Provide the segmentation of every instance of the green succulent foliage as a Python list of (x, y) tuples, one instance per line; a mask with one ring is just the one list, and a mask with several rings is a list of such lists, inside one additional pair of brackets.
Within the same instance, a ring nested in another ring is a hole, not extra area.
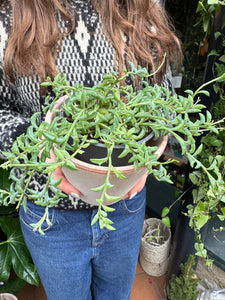
[[(107, 213), (114, 210), (103, 204), (104, 199), (113, 202), (121, 197), (111, 197), (107, 192), (112, 186), (109, 175), (113, 172), (121, 179), (125, 176), (113, 166), (111, 157), (113, 148), (117, 144), (124, 144), (124, 150), (120, 157), (131, 154), (130, 162), (134, 164), (135, 169), (144, 166), (159, 180), (171, 182), (164, 165), (172, 161), (163, 162), (157, 160), (155, 153), (157, 147), (137, 142), (148, 133), (150, 128), (156, 140), (159, 136), (173, 135), (179, 141), (183, 154), (187, 154), (191, 164), (198, 168), (202, 167), (196, 160), (196, 155), (200, 150), (196, 148), (195, 137), (200, 136), (203, 130), (207, 130), (218, 133), (217, 124), (215, 125), (209, 112), (205, 116), (201, 111), (206, 107), (199, 103), (199, 99), (195, 100), (201, 93), (209, 94), (200, 87), (195, 93), (187, 89), (186, 96), (174, 95), (167, 89), (156, 84), (151, 86), (148, 79), (154, 74), (150, 74), (144, 69), (139, 67), (136, 69), (131, 63), (131, 71), (124, 70), (122, 76), (115, 72), (110, 72), (104, 75), (101, 83), (90, 88), (77, 84), (69, 86), (65, 78), (58, 74), (53, 81), (49, 78), (42, 85), (53, 89), (56, 96), (52, 102), (47, 95), (43, 109), (45, 113), (49, 110), (54, 112), (56, 116), (51, 124), (44, 121), (38, 124), (39, 113), (34, 114), (31, 119), (31, 124), (26, 133), (17, 138), (12, 147), (12, 152), (3, 152), (8, 160), (0, 166), (5, 169), (12, 168), (10, 175), (12, 182), (9, 192), (2, 191), (4, 197), (2, 201), (2, 205), (16, 204), (26, 206), (27, 199), (32, 199), (35, 203), (46, 207), (45, 213), (41, 221), (34, 226), (34, 230), (38, 230), (43, 233), (41, 226), (45, 219), (50, 225), (48, 217), (48, 208), (55, 206), (61, 196), (65, 195), (57, 188), (62, 179), (55, 181), (53, 175), (56, 168), (65, 166), (72, 170), (76, 171), (76, 167), (71, 163), (71, 158), (75, 157), (77, 153), (82, 153), (92, 143), (102, 142), (107, 148), (107, 156), (99, 160), (93, 157), (92, 162), (99, 165), (108, 162), (108, 171), (104, 184), (94, 190), (101, 191), (101, 197), (95, 201), (100, 205), (92, 224), (98, 221), (101, 228), (105, 227), (110, 230), (114, 229)], [(30, 188), (29, 183), (35, 171), (49, 174), (47, 183), (44, 189), (39, 192)], [(67, 95), (68, 100), (63, 107), (63, 111), (70, 120), (61, 115), (59, 110), (54, 108), (54, 103), (63, 95)], [(49, 163), (45, 159), (50, 157), (50, 151), (54, 145), (56, 161)], [(15, 168), (22, 168), (24, 172), (20, 178), (15, 175)], [(129, 85), (123, 84), (127, 77), (134, 81)], [(134, 89), (135, 81), (139, 81), (139, 90)], [(222, 75), (219, 80), (223, 79), (225, 75)], [(53, 192), (49, 194), (49, 188)]]
[[(190, 218), (191, 226), (194, 221), (195, 225), (198, 229), (201, 229), (211, 216), (216, 213), (222, 213), (221, 218), (225, 219), (224, 211), (223, 207), (225, 202), (225, 159), (223, 142), (220, 138), (223, 136), (224, 139), (224, 129), (219, 135), (209, 134), (202, 139), (203, 146), (201, 154), (199, 158), (205, 169), (204, 173), (199, 169), (194, 171), (190, 174), (190, 178), (195, 187), (193, 191), (196, 207), (189, 206), (189, 215), (193, 216)], [(197, 220), (195, 217), (196, 213), (198, 215)]]
[(169, 300), (184, 300), (182, 299), (191, 300), (196, 300), (198, 295), (198, 291), (197, 288), (198, 284), (201, 280), (200, 279), (196, 277), (193, 267), (195, 264), (195, 260), (193, 255), (190, 255), (187, 262), (185, 264), (181, 264), (181, 273), (178, 277), (173, 274), (166, 288), (167, 294)]
[[(38, 285), (38, 277), (37, 272), (34, 266), (29, 252), (25, 244), (22, 233), (20, 225), (19, 218), (15, 218), (11, 216), (3, 216), (0, 223), (2, 232), (6, 238), (1, 238), (0, 243), (0, 281), (8, 281), (11, 273), (12, 267), (18, 277), (17, 284), (19, 284), (19, 287), (27, 282), (31, 284)], [(21, 279), (22, 281), (18, 280)]]

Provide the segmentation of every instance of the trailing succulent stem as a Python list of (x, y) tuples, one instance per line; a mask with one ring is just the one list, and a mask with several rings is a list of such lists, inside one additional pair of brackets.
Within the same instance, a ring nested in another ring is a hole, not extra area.
[[(112, 221), (107, 217), (107, 213), (115, 209), (103, 204), (104, 199), (112, 203), (120, 199), (120, 195), (112, 197), (108, 192), (112, 186), (109, 179), (112, 172), (121, 179), (125, 177), (112, 163), (111, 155), (114, 145), (124, 145), (124, 149), (120, 156), (121, 157), (131, 154), (130, 162), (136, 170), (144, 165), (158, 180), (171, 181), (164, 166), (172, 161), (164, 162), (157, 160), (156, 152), (157, 147), (138, 142), (151, 131), (154, 135), (154, 139), (170, 134), (174, 136), (180, 144), (183, 154), (187, 154), (191, 164), (194, 168), (206, 170), (201, 163), (197, 161), (196, 153), (202, 149), (196, 149), (195, 137), (200, 136), (205, 129), (216, 133), (218, 124), (213, 122), (209, 111), (206, 116), (201, 112), (205, 107), (194, 99), (197, 93), (187, 90), (187, 96), (174, 95), (167, 89), (157, 85), (151, 86), (148, 79), (153, 75), (147, 73), (146, 69), (136, 68), (131, 64), (131, 71), (125, 70), (121, 77), (115, 72), (110, 72), (104, 75), (101, 83), (90, 88), (77, 84), (69, 86), (65, 78), (58, 74), (53, 81), (49, 77), (42, 85), (53, 89), (55, 96), (53, 100), (47, 95), (43, 109), (44, 113), (51, 111), (55, 112), (55, 117), (51, 124), (44, 121), (38, 123), (39, 113), (35, 113), (31, 118), (31, 124), (27, 131), (16, 139), (10, 152), (3, 152), (7, 160), (0, 167), (4, 169), (12, 168), (11, 175), (12, 183), (9, 191), (0, 191), (5, 196), (1, 198), (3, 205), (15, 204), (22, 205), (26, 208), (27, 200), (31, 200), (38, 204), (46, 207), (45, 214), (39, 223), (32, 226), (43, 234), (42, 225), (44, 221), (50, 222), (48, 216), (48, 208), (53, 207), (58, 203), (59, 199), (66, 196), (57, 188), (62, 180), (55, 180), (53, 175), (56, 168), (66, 167), (76, 172), (77, 168), (70, 160), (78, 154), (82, 154), (91, 143), (103, 143), (107, 149), (107, 155), (101, 159), (96, 159), (93, 154), (92, 163), (99, 165), (107, 162), (108, 170), (104, 184), (94, 189), (96, 191), (101, 191), (101, 197), (96, 200), (99, 207), (98, 212), (94, 218), (92, 224), (98, 221), (101, 228), (105, 227), (113, 231)], [(29, 183), (36, 172), (49, 175), (44, 189), (40, 191), (32, 189)], [(64, 95), (68, 96), (61, 110), (54, 107), (57, 100)], [(45, 160), (50, 157), (53, 146), (56, 159), (52, 163)], [(126, 86), (126, 78), (132, 79), (132, 84)], [(208, 92), (198, 89), (198, 94)], [(139, 89), (135, 88), (135, 82), (138, 82)]]

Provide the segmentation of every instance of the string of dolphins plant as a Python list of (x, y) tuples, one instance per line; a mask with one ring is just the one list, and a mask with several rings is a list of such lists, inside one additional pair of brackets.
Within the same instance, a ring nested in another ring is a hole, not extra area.
[[(104, 184), (92, 190), (101, 192), (101, 197), (95, 200), (98, 205), (98, 211), (92, 222), (92, 226), (98, 220), (101, 228), (105, 227), (110, 230), (114, 230), (113, 223), (108, 216), (108, 212), (115, 210), (109, 206), (103, 204), (104, 198), (111, 203), (120, 199), (120, 195), (111, 197), (108, 192), (112, 186), (109, 175), (113, 173), (122, 180), (125, 176), (112, 163), (112, 152), (115, 144), (124, 144), (124, 149), (120, 157), (131, 154), (130, 162), (134, 164), (135, 170), (143, 166), (147, 168), (149, 174), (153, 174), (158, 180), (163, 180), (172, 183), (164, 165), (172, 162), (172, 159), (165, 162), (158, 160), (155, 152), (157, 147), (137, 142), (152, 130), (155, 139), (170, 134), (174, 136), (180, 144), (183, 153), (189, 153), (188, 158), (192, 164), (196, 163), (196, 155), (199, 151), (196, 147), (195, 139), (203, 130), (216, 131), (217, 124), (213, 122), (209, 111), (206, 118), (201, 111), (205, 108), (196, 97), (199, 93), (209, 94), (200, 88), (195, 92), (187, 90), (187, 96), (173, 95), (167, 88), (157, 85), (151, 86), (149, 79), (153, 74), (149, 74), (145, 68), (135, 68), (132, 63), (130, 70), (124, 70), (121, 76), (116, 72), (112, 71), (103, 75), (102, 82), (90, 88), (79, 84), (70, 87), (65, 78), (58, 74), (53, 81), (49, 78), (42, 85), (46, 87), (52, 87), (55, 97), (52, 102), (49, 96), (46, 97), (43, 112), (54, 111), (56, 116), (51, 124), (44, 121), (38, 123), (39, 113), (35, 113), (31, 118), (31, 125), (26, 132), (17, 138), (12, 147), (10, 152), (2, 152), (7, 159), (0, 167), (4, 169), (11, 168), (10, 177), (12, 181), (9, 191), (0, 190), (3, 196), (0, 204), (7, 205), (17, 203), (17, 209), (21, 204), (26, 208), (27, 201), (31, 200), (38, 204), (46, 207), (44, 215), (38, 223), (31, 225), (43, 235), (42, 226), (44, 221), (51, 225), (48, 215), (48, 209), (55, 206), (61, 197), (66, 196), (57, 188), (62, 179), (55, 181), (53, 175), (56, 168), (66, 167), (76, 172), (77, 168), (70, 160), (79, 153), (83, 153), (91, 143), (103, 143), (107, 149), (107, 156), (101, 159), (95, 159), (94, 154), (90, 162), (101, 165), (107, 161), (108, 169)], [(35, 190), (30, 187), (30, 182), (36, 171), (48, 175), (48, 179), (44, 188), (40, 191)], [(67, 95), (67, 100), (61, 109), (67, 117), (62, 116), (59, 111), (54, 108), (56, 101), (63, 95)], [(46, 158), (50, 158), (50, 152), (53, 147), (57, 159), (53, 162), (46, 162)], [(133, 82), (127, 85), (123, 84), (127, 77)], [(136, 81), (139, 81), (139, 89), (134, 88)], [(18, 175), (17, 169), (22, 169), (22, 174)], [(165, 222), (169, 220), (164, 218)]]

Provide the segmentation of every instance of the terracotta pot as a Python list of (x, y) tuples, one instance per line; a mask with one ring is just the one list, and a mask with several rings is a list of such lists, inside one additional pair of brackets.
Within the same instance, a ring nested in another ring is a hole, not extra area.
[[(97, 205), (96, 201), (100, 196), (102, 192), (95, 192), (90, 189), (95, 188), (104, 183), (108, 168), (105, 166), (99, 166), (95, 165), (73, 158), (72, 161), (78, 169), (77, 171), (72, 171), (64, 167), (63, 166), (63, 171), (65, 176), (81, 193), (81, 199), (87, 203), (94, 205)], [(117, 178), (113, 172), (110, 177), (110, 181), (114, 186), (108, 190), (108, 194), (114, 196), (120, 196), (122, 199), (130, 190), (140, 179), (147, 171), (147, 168), (143, 167), (134, 172), (134, 165), (129, 165), (127, 166), (117, 167), (117, 169), (121, 171), (126, 178), (122, 179)], [(155, 153), (158, 155), (158, 159), (162, 154), (167, 144), (168, 136), (158, 138), (160, 139), (150, 141), (151, 145), (160, 147)], [(53, 112), (48, 112), (45, 121), (51, 123), (55, 116)], [(64, 96), (57, 101), (54, 108), (59, 108), (65, 100), (67, 96)], [(113, 204), (110, 202), (105, 200), (105, 204), (108, 205)]]

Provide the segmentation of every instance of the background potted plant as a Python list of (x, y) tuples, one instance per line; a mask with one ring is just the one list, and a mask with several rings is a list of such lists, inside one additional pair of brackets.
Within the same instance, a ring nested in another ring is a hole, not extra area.
[[(28, 198), (33, 199), (35, 203), (46, 206), (45, 214), (38, 224), (34, 225), (34, 229), (43, 233), (41, 227), (44, 220), (50, 223), (48, 216), (48, 208), (55, 205), (60, 197), (65, 196), (57, 187), (60, 182), (53, 179), (53, 172), (58, 167), (66, 167), (76, 172), (78, 168), (71, 160), (76, 157), (76, 153), (82, 153), (90, 144), (102, 142), (108, 150), (105, 157), (98, 159), (93, 155), (91, 162), (100, 166), (107, 161), (107, 172), (104, 178), (104, 183), (91, 189), (95, 192), (100, 192), (100, 197), (96, 196), (96, 202), (100, 207), (92, 223), (99, 221), (100, 226), (113, 230), (112, 222), (108, 217), (107, 213), (113, 210), (110, 206), (106, 205), (119, 200), (122, 195), (110, 195), (110, 189), (114, 187), (111, 181), (111, 173), (120, 179), (126, 180), (122, 170), (112, 165), (112, 156), (114, 145), (119, 144), (124, 144), (124, 149), (120, 157), (131, 154), (130, 160), (132, 169), (137, 172), (143, 168), (158, 179), (171, 182), (163, 165), (171, 163), (171, 159), (165, 162), (158, 160), (157, 146), (137, 142), (151, 130), (154, 134), (154, 141), (169, 134), (173, 135), (179, 142), (183, 153), (188, 153), (188, 158), (192, 164), (196, 163), (196, 158), (202, 147), (196, 149), (195, 137), (200, 136), (203, 130), (217, 131), (218, 124), (213, 122), (209, 111), (206, 119), (201, 112), (204, 106), (195, 100), (198, 94), (208, 94), (200, 88), (195, 92), (187, 91), (187, 96), (173, 95), (165, 88), (157, 85), (149, 86), (148, 77), (153, 76), (144, 69), (139, 67), (136, 69), (131, 63), (131, 71), (124, 70), (122, 77), (114, 71), (104, 75), (102, 83), (91, 88), (87, 88), (79, 84), (69, 87), (64, 76), (57, 75), (53, 82), (49, 77), (43, 85), (52, 87), (56, 95), (55, 99), (51, 102), (49, 97), (46, 97), (44, 112), (53, 111), (55, 116), (51, 123), (45, 121), (37, 125), (38, 112), (31, 119), (31, 124), (26, 133), (17, 138), (12, 147), (12, 152), (3, 153), (7, 158), (6, 162), (1, 165), (2, 168), (12, 168), (10, 176), (13, 181), (9, 191), (0, 191), (6, 195), (2, 204), (6, 205), (16, 203), (18, 208), (21, 204), (25, 206)], [(48, 180), (44, 189), (38, 192), (29, 188), (29, 183), (35, 171), (49, 174)], [(68, 100), (62, 108), (66, 115), (72, 117), (72, 123), (59, 114), (60, 109), (54, 109), (55, 102), (63, 95), (67, 96)], [(139, 82), (140, 89), (134, 90), (134, 84), (127, 85), (123, 83), (128, 77)], [(46, 161), (54, 144), (55, 161), (50, 163)], [(16, 168), (23, 168), (23, 176), (17, 177), (14, 172)], [(49, 194), (49, 187), (53, 193)], [(219, 76), (220, 80), (225, 76)]]
[[(0, 209), (0, 283), (1, 281), (0, 290), (0, 295), (6, 295), (3, 293), (11, 293), (15, 294), (21, 290), (25, 285), (26, 283), (33, 284), (38, 286), (38, 277), (37, 272), (34, 266), (29, 252), (25, 244), (22, 233), (18, 216), (18, 212), (16, 210), (15, 205), (3, 206), (1, 204)], [(8, 179), (9, 172), (1, 169), (0, 172), (0, 189), (4, 188), (5, 190), (9, 190), (10, 186), (10, 183)], [(2, 202), (5, 199), (0, 198)]]
[(190, 255), (187, 261), (183, 264), (181, 264), (181, 274), (178, 276), (173, 275), (169, 282), (169, 283), (166, 288), (167, 294), (167, 299), (170, 300), (181, 300), (179, 299), (196, 300), (197, 298), (199, 293), (197, 289), (198, 284), (201, 280), (195, 274), (195, 272), (193, 268), (195, 264), (195, 257), (192, 255)]
[[(198, 170), (191, 172), (190, 179), (194, 186), (193, 192), (194, 204), (189, 206), (187, 213), (190, 219), (190, 224), (195, 230), (198, 241), (195, 246), (200, 255), (204, 244), (202, 241), (200, 231), (202, 227), (206, 224), (209, 226), (209, 233), (211, 228), (214, 227), (221, 231), (225, 228), (224, 219), (225, 221), (225, 209), (224, 205), (225, 201), (225, 151), (224, 147), (225, 135), (225, 98), (224, 91), (225, 85), (224, 81), (220, 81), (213, 84), (211, 88), (213, 95), (213, 102), (210, 108), (215, 120), (221, 121), (224, 120), (218, 133), (214, 132), (209, 133), (204, 136), (201, 141), (203, 145), (202, 151), (199, 154), (198, 158), (204, 165), (211, 177), (211, 181), (215, 181), (214, 185), (209, 185), (209, 177), (205, 178), (205, 172), (203, 173)], [(211, 47), (208, 57), (211, 63), (210, 66), (211, 73), (210, 75), (214, 77), (225, 73), (225, 42), (224, 7), (221, 6), (216, 19), (218, 25), (215, 28), (213, 36), (213, 47)], [(210, 4), (216, 6), (223, 3), (220, 1), (214, 1)], [(213, 225), (214, 221), (220, 221), (220, 228)], [(204, 249), (201, 256), (208, 257), (206, 253), (206, 249)], [(209, 168), (212, 163), (213, 167)], [(212, 263), (209, 259), (207, 262)]]
[[(171, 272), (179, 274), (180, 270), (179, 266), (181, 262), (186, 261), (187, 255), (192, 254), (206, 258), (206, 264), (213, 264), (207, 253), (208, 248), (207, 245), (208, 239), (213, 239), (212, 231), (208, 231), (206, 227), (211, 227), (212, 219), (216, 220), (224, 219), (224, 166), (224, 134), (225, 130), (224, 123), (224, 79), (206, 86), (211, 96), (209, 97), (202, 96), (202, 102), (212, 114), (215, 121), (221, 122), (217, 132), (206, 132), (201, 138), (197, 138), (197, 144), (202, 146), (196, 157), (196, 162), (192, 161), (189, 168), (187, 167), (186, 189), (183, 195), (178, 198), (182, 201), (175, 228), (173, 258), (171, 264)], [(186, 78), (182, 85), (182, 88), (195, 85), (199, 82), (205, 82), (225, 73), (224, 38), (224, 1), (211, 0), (194, 1), (190, 0), (177, 3), (185, 6), (185, 11), (188, 10), (192, 17), (186, 14), (189, 24), (182, 28), (182, 38), (184, 43), (185, 55), (184, 65)], [(173, 11), (175, 16), (178, 17), (176, 25), (179, 31), (179, 25), (182, 20), (182, 15), (176, 7), (177, 13)], [(166, 208), (163, 213), (163, 216), (168, 216), (170, 209)], [(216, 259), (216, 256), (211, 251), (210, 258)], [(220, 267), (224, 267), (224, 257)], [(225, 226), (220, 225), (220, 229)], [(215, 244), (218, 242), (214, 238)], [(214, 262), (218, 265), (218, 260)], [(207, 115), (207, 111), (203, 112)]]
[(140, 250), (140, 263), (144, 271), (148, 274), (154, 276), (160, 276), (166, 273), (168, 268), (170, 251), (171, 241), (171, 232), (169, 227), (164, 224), (160, 219), (154, 218), (149, 218), (144, 221)]

